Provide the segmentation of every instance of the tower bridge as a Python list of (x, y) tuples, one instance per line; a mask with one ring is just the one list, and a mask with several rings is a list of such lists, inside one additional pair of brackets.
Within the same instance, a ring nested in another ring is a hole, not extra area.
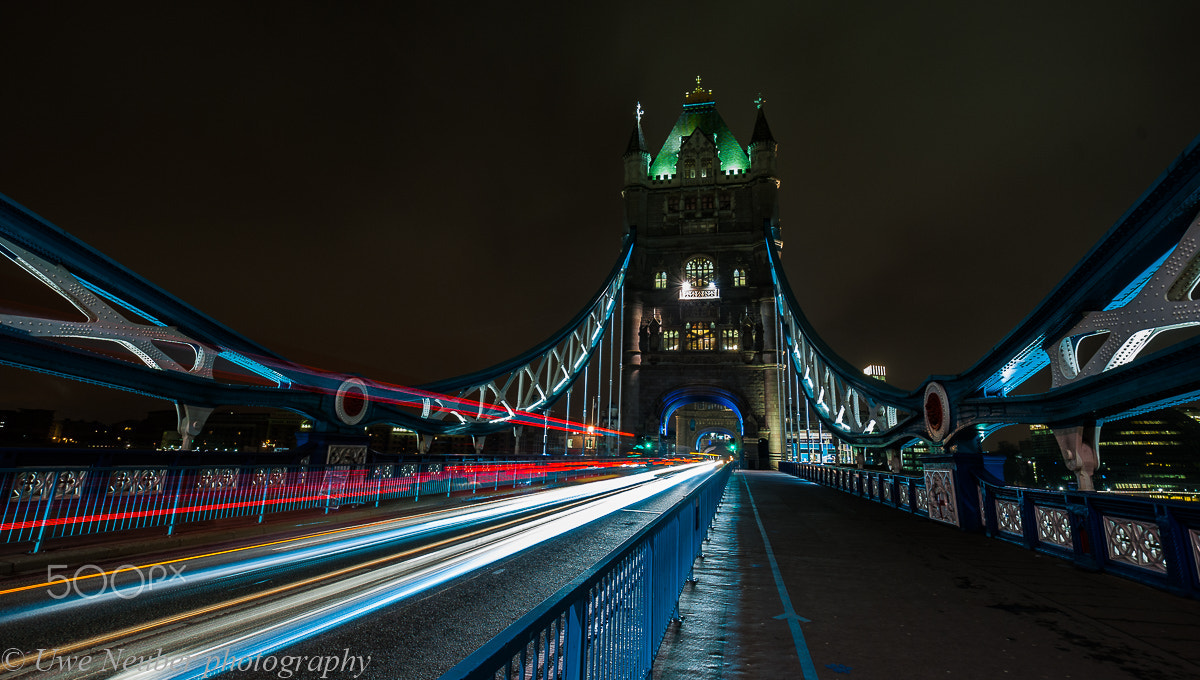
[[(1091, 566), (1110, 563), (1177, 593), (1200, 592), (1200, 519), (1172, 508), (1120, 509), (1091, 493), (1098, 463), (1098, 434), (1105, 423), (1200, 399), (1200, 339), (1185, 331), (1200, 324), (1200, 140), (1191, 143), (1037, 307), (969, 369), (957, 375), (932, 375), (916, 390), (904, 390), (864, 374), (827, 345), (806, 318), (782, 266), (785, 235), (778, 203), (778, 150), (761, 97), (748, 143), (743, 146), (718, 113), (715, 95), (698, 84), (686, 95), (677, 121), (656, 153), (644, 137), (640, 104), (623, 157), (624, 236), (612, 269), (590, 300), (560, 331), (514, 358), (487, 369), (417, 387), (300, 366), (227, 328), (9, 199), (0, 195), (0, 254), (73, 306), (80, 319), (0, 313), (0, 363), (175, 402), (184, 446), (202, 432), (213, 409), (228, 404), (295, 411), (315, 423), (308, 450), (329, 467), (368, 463), (363, 428), (384, 423), (416, 431), (426, 452), (434, 436), (470, 435), (481, 452), (501, 434), (545, 440), (549, 429), (584, 432), (612, 454), (643, 440), (699, 449), (704, 439), (734, 442), (745, 468), (784, 471), (962, 529), (977, 529)], [(1058, 501), (1005, 486), (999, 458), (983, 454), (984, 438), (1012, 423), (1050, 426), (1077, 487)], [(456, 470), (437, 468), (377, 476), (309, 478), (304, 470), (277, 473), (329, 510), (335, 483), (358, 502), (430, 488), (450, 494), (457, 482), (477, 488), (520, 478), (514, 471)], [(58, 470), (11, 492), (29, 519), (3, 524), (11, 530), (44, 532), (56, 503), (85, 495), (81, 476)], [(874, 449), (890, 462), (885, 473), (813, 464), (798, 449), (816, 430), (858, 450)], [(697, 549), (721, 495), (706, 485), (688, 496), (688, 513), (673, 515), (670, 544)], [(561, 634), (565, 646), (582, 645), (577, 602), (556, 613), (541, 612), (524, 642)], [(173, 477), (126, 477), (109, 495), (159, 493)], [(916, 443), (929, 447), (920, 477), (901, 476), (899, 448)], [(257, 496), (237, 501), (265, 512), (276, 471), (266, 470), (249, 487)], [(647, 573), (658, 564), (630, 546), (610, 567)], [(208, 490), (237, 487), (235, 481), (205, 478), (196, 483)], [(542, 484), (563, 471), (527, 473)], [(1046, 389), (1029, 389), (1038, 374), (1049, 376)], [(785, 603), (794, 633), (801, 617)], [(655, 627), (672, 613), (653, 611)], [(511, 641), (494, 654), (517, 654)]]

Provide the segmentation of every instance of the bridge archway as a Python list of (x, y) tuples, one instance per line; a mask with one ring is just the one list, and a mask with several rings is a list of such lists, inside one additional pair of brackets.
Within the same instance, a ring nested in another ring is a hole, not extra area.
[[(672, 389), (660, 395), (650, 413), (654, 420), (646, 425), (657, 432), (662, 452), (669, 451), (672, 446), (680, 453), (702, 450), (703, 440), (715, 434), (729, 438), (741, 450), (752, 457), (756, 455), (759, 424), (745, 397), (739, 393), (716, 385), (689, 385)], [(752, 446), (743, 446), (746, 441), (752, 442)]]
[(658, 415), (657, 429), (661, 437), (668, 433), (670, 422), (676, 411), (685, 406), (696, 403), (710, 403), (720, 405), (734, 412), (737, 416), (739, 437), (744, 436), (746, 431), (746, 414), (750, 413), (747, 403), (741, 396), (726, 389), (714, 386), (688, 386), (670, 390), (659, 399), (659, 407), (654, 410)]
[[(717, 435), (723, 438), (727, 438), (734, 443), (736, 449), (740, 450), (742, 443), (742, 438), (740, 434), (728, 428), (714, 425), (710, 425), (702, 428), (698, 431), (694, 441), (693, 448), (697, 451), (703, 453), (708, 453), (713, 451), (717, 445), (705, 443), (707, 439), (711, 439), (711, 435)], [(716, 452), (725, 455), (728, 450), (721, 450)]]

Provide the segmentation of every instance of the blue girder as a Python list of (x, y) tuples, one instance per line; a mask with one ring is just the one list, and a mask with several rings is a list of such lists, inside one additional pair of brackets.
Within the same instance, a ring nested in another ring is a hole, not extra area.
[[(414, 389), (295, 365), (206, 316), (8, 198), (0, 194), (0, 253), (69, 301), (86, 317), (86, 321), (63, 321), (0, 313), (0, 363), (147, 395), (199, 408), (236, 405), (286, 409), (306, 415), (322, 430), (359, 431), (370, 424), (387, 423), (426, 433), (483, 435), (523, 424), (542, 424), (541, 414), (548, 411), (581, 371), (608, 328), (618, 304), (635, 237), (628, 235), (609, 278), (581, 313), (549, 339), (520, 356), (486, 370)], [(218, 381), (211, 370), (218, 356), (254, 374), (266, 385), (231, 384)], [(128, 361), (61, 342), (76, 339), (105, 342)], [(195, 361), (181, 363), (160, 349), (164, 343), (191, 347)]]

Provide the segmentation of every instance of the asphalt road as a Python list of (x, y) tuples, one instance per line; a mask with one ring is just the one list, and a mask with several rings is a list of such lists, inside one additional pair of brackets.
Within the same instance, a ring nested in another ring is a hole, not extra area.
[[(57, 579), (51, 585), (28, 578), (5, 581), (0, 591), (0, 618), (6, 667), (5, 677), (196, 677), (221, 671), (247, 677), (435, 678), (581, 572), (691, 490), (707, 476), (707, 469), (677, 485), (650, 474), (525, 495), (515, 499), (475, 502), (417, 516), (370, 522), (279, 542), (267, 540), (229, 552), (210, 550), (198, 556), (159, 556), (153, 564), (129, 560), (142, 568), (101, 576), (85, 570), (77, 580)], [(690, 471), (677, 467), (666, 475), (678, 481)]]

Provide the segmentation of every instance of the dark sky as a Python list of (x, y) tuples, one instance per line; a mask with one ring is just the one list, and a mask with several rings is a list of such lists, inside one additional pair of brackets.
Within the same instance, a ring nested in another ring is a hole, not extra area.
[[(292, 360), (409, 384), (467, 373), (512, 356), (550, 335), (582, 307), (614, 262), (621, 236), (621, 156), (641, 100), (647, 142), (658, 151), (698, 73), (736, 137), (747, 145), (759, 91), (779, 147), (785, 264), (805, 312), (832, 347), (853, 364), (885, 363), (892, 383), (915, 389), (928, 374), (964, 371), (1019, 322), (1200, 131), (1200, 100), (1194, 30), (1200, 23), (1200, 3), (1040, 3), (1031, 8), (985, 3), (724, 3), (495, 4), (481, 9), (448, 2), (411, 10), (410, 3), (1, 3), (0, 191), (218, 320)], [(136, 417), (158, 404), (1, 369), (0, 406), (55, 408), (67, 416)]]

